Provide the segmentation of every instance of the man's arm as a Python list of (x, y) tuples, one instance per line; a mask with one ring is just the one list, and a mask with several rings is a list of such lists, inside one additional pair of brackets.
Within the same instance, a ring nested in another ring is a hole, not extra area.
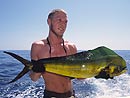
[[(32, 61), (33, 60), (38, 60), (38, 53), (39, 49), (37, 45), (37, 43), (33, 43), (31, 49), (31, 53), (30, 53)], [(36, 81), (40, 78), (41, 74), (42, 73), (38, 73), (31, 71), (30, 73), (30, 77), (32, 81)]]

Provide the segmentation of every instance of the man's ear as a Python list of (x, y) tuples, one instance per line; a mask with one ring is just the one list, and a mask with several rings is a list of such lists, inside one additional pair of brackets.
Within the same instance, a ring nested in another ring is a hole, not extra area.
[(50, 27), (51, 24), (51, 19), (47, 19), (47, 22)]

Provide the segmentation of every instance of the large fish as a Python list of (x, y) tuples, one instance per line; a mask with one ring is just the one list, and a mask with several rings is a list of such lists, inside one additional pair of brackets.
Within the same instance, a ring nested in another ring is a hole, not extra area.
[[(117, 76), (125, 72), (126, 72), (126, 63), (124, 59), (120, 56), (110, 49), (106, 47), (102, 46), (95, 49), (81, 52), (72, 55), (60, 57), (47, 58), (38, 60), (38, 62), (42, 62), (45, 67), (45, 71), (48, 72), (54, 73), (56, 74), (65, 76), (69, 77), (78, 78), (89, 78), (93, 77), (100, 78), (109, 79), (107, 78), (112, 78), (115, 76)], [(33, 65), (32, 65), (31, 61), (25, 59), (13, 53), (4, 51), (4, 53), (6, 53), (10, 55), (16, 59), (18, 60), (25, 65), (24, 69), (11, 81), (8, 83), (10, 83), (14, 82), (20, 78), (32, 69)]]

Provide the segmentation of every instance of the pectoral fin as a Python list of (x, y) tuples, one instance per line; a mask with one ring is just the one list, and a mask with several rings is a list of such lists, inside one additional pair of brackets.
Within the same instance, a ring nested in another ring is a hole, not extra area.
[(110, 79), (108, 78), (113, 79), (113, 77), (109, 77), (111, 76), (105, 71), (103, 70), (96, 76), (95, 77), (95, 78), (99, 79), (98, 78), (108, 79)]
[(109, 79), (113, 79), (113, 77), (112, 77), (108, 74), (109, 66), (106, 67), (100, 71), (100, 73), (96, 76), (94, 77), (96, 78), (100, 78), (107, 79), (111, 78)]

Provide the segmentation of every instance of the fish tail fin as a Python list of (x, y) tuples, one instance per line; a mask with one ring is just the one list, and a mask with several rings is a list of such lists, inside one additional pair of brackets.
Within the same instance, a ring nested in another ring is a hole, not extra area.
[(7, 82), (9, 83), (7, 84), (12, 83), (16, 81), (26, 74), (26, 73), (30, 71), (25, 67), (24, 68), (14, 79), (9, 82)]
[(29, 72), (32, 66), (32, 63), (28, 60), (27, 60), (20, 56), (16, 54), (9, 52), (5, 51), (3, 52), (13, 57), (19, 61), (25, 66), (21, 72), (11, 81), (7, 83), (11, 83), (16, 81), (26, 74), (28, 72)]

